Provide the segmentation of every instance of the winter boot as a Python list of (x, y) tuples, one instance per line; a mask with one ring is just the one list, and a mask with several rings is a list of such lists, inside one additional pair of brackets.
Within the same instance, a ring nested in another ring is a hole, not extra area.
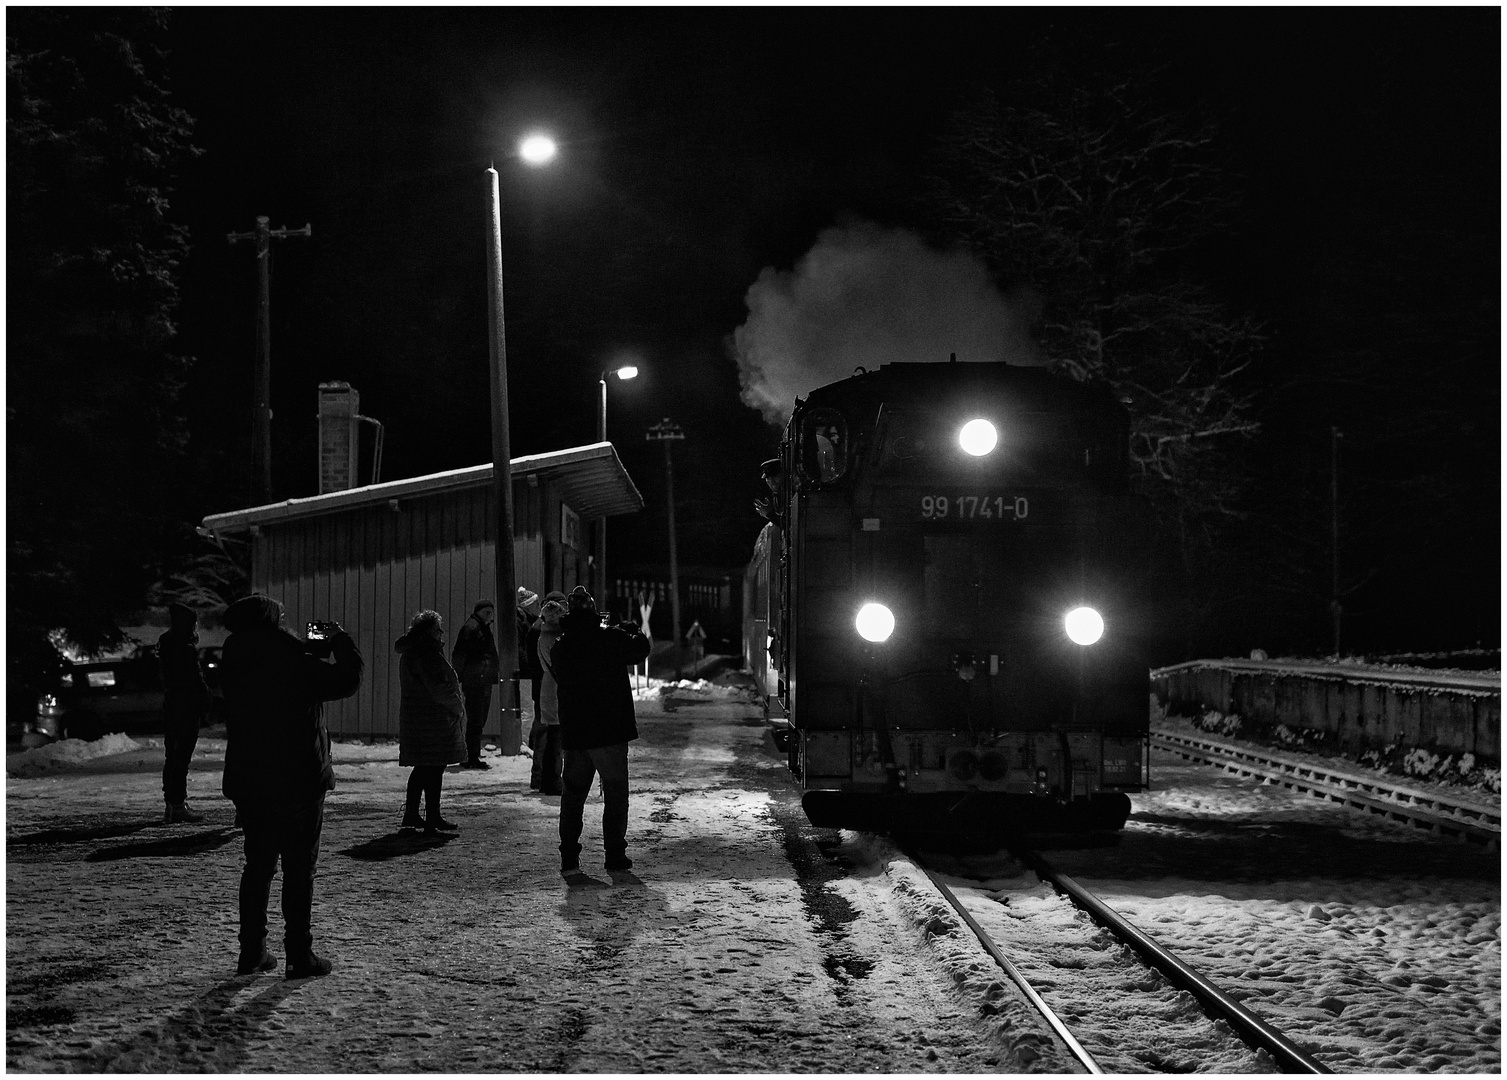
[(416, 806), (407, 806), (400, 826), (401, 830), (417, 830), (425, 828), (426, 822), (419, 812)]
[(319, 956), (310, 950), (296, 963), (290, 958), (285, 969), (285, 979), (298, 979), (324, 976), (329, 974), (333, 968), (330, 961)]
[(260, 956), (254, 953), (244, 953), (240, 956), (237, 967), (237, 975), (248, 975), (272, 970), (276, 965), (277, 959), (264, 947), (261, 951)]
[(429, 834), (441, 832), (459, 832), (459, 826), (444, 819), (436, 812), (432, 812), (424, 825), (424, 831)]
[(605, 868), (609, 871), (625, 871), (631, 869), (633, 865), (633, 861), (624, 854), (613, 856), (609, 856), (605, 861)]
[(204, 821), (204, 816), (188, 807), (186, 801), (177, 803), (167, 802), (163, 821), (168, 824), (179, 823), (195, 823)]

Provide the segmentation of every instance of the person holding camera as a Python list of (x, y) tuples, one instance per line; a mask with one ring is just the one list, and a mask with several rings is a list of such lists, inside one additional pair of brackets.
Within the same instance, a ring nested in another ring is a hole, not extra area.
[[(442, 619), (438, 612), (426, 609), (415, 614), (406, 633), (396, 641), (395, 648), (399, 655), (400, 704), (399, 713), (400, 767), (411, 766), (402, 829), (422, 829), (427, 833), (457, 831), (459, 827), (441, 818), (440, 799), (445, 767), (466, 760), (467, 705), (459, 676), (444, 656)], [(420, 817), (418, 807), (420, 792), (425, 798), (427, 817)]]
[(562, 874), (578, 871), (584, 807), (594, 775), (601, 775), (605, 803), (602, 828), (607, 870), (628, 870), (633, 864), (626, 853), (629, 794), (627, 761), (628, 743), (638, 737), (628, 668), (649, 656), (650, 643), (634, 622), (605, 626), (589, 591), (578, 585), (570, 594), (561, 634), (547, 658), (557, 686), (560, 736), (564, 757), (559, 831)]
[(267, 903), (280, 860), (283, 872), (282, 909), (285, 927), (286, 978), (328, 975), (332, 963), (313, 952), (311, 922), (314, 872), (320, 844), (325, 796), (335, 785), (329, 734), (322, 718), (323, 702), (352, 696), (360, 686), (364, 664), (354, 640), (336, 623), (311, 623), (311, 641), (301, 640), (282, 628), (283, 606), (269, 596), (254, 594), (230, 604), (222, 620), (230, 634), (224, 645), (221, 672), (227, 724), (227, 746), (222, 791), (235, 805), (243, 831), (245, 862), (239, 889), (239, 975), (271, 970), (277, 961), (267, 949)]

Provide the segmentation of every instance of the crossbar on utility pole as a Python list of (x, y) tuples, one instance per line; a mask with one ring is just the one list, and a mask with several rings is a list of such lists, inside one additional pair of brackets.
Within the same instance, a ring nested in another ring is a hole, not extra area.
[(258, 313), (256, 339), (256, 356), (253, 380), (252, 431), (252, 463), (250, 489), (250, 502), (254, 507), (272, 502), (270, 424), (272, 416), (270, 404), (270, 242), (272, 238), (283, 239), (294, 236), (311, 237), (311, 223), (300, 229), (270, 228), (268, 216), (257, 216), (255, 229), (248, 232), (227, 234), (227, 241), (233, 244), (242, 240), (254, 240), (259, 273)]
[(671, 449), (673, 442), (684, 440), (684, 434), (679, 425), (667, 418), (649, 428), (645, 435), (647, 441), (660, 441), (664, 448), (667, 483), (667, 513), (669, 540), (672, 625), (676, 674), (677, 682), (682, 676), (682, 653), (680, 631), (680, 607), (674, 511), (673, 472)]

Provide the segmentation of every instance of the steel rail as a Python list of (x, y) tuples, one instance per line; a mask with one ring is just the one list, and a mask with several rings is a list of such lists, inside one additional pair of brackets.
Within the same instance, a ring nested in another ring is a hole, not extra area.
[(1501, 827), (1500, 809), (1465, 801), (1451, 801), (1419, 791), (1300, 760), (1275, 752), (1263, 752), (1208, 739), (1164, 732), (1152, 732), (1151, 744), (1191, 760), (1212, 764), (1239, 775), (1259, 777), (1309, 794), (1405, 821), (1436, 832), (1449, 833), (1495, 848), (1500, 847)]
[(1023, 975), (967, 910), (949, 887), (913, 853), (909, 853), (912, 862), (922, 870), (938, 891), (956, 911), (996, 963), (1001, 967), (1048, 1023), (1087, 1072), (1103, 1076), (1104, 1071)]
[(1129, 922), (1070, 877), (1059, 873), (1035, 852), (1012, 848), (1013, 854), (1141, 956), (1177, 986), (1195, 996), (1210, 1010), (1237, 1030), (1249, 1044), (1270, 1054), (1286, 1073), (1328, 1074), (1332, 1072), (1294, 1044), (1279, 1031), (1252, 1013)]

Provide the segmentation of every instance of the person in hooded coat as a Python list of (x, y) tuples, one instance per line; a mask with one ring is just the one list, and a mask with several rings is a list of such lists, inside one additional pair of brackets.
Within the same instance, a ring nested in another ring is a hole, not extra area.
[[(424, 610), (414, 615), (407, 632), (396, 641), (395, 648), (399, 654), (400, 706), (399, 712), (400, 766), (412, 766), (402, 829), (423, 828), (425, 832), (456, 831), (459, 827), (441, 818), (440, 797), (445, 767), (467, 760), (467, 718), (465, 698), (460, 679), (444, 654), (442, 617), (434, 610)], [(419, 817), (418, 805), (420, 792), (425, 796), (427, 817)]]
[(157, 655), (164, 694), (163, 710), (165, 727), (162, 785), (165, 802), (164, 820), (167, 824), (202, 821), (204, 816), (187, 806), (187, 774), (200, 729), (209, 712), (212, 697), (199, 662), (196, 611), (180, 603), (173, 603), (169, 605), (170, 628), (158, 638)]
[(239, 975), (270, 970), (277, 962), (267, 949), (267, 908), (272, 880), (281, 859), (283, 875), (282, 910), (285, 925), (286, 977), (299, 978), (329, 974), (331, 963), (313, 952), (311, 922), (314, 872), (319, 850), (325, 795), (335, 786), (329, 735), (323, 720), (323, 702), (352, 696), (360, 686), (364, 664), (354, 640), (337, 624), (326, 624), (328, 639), (317, 644), (303, 641), (282, 628), (283, 606), (268, 596), (254, 594), (232, 603), (222, 619), (230, 634), (224, 645), (221, 672), (227, 724), (227, 745), (222, 791), (235, 804), (244, 835), (245, 861), (239, 889), (240, 943)]
[(647, 658), (651, 645), (635, 623), (624, 622), (612, 627), (603, 626), (592, 596), (580, 585), (571, 592), (561, 635), (548, 657), (558, 690), (560, 739), (564, 755), (559, 831), (562, 874), (578, 871), (584, 806), (594, 776), (600, 774), (604, 793), (603, 838), (607, 870), (627, 870), (633, 865), (626, 852), (629, 794), (627, 761), (628, 743), (638, 737), (628, 668)]

